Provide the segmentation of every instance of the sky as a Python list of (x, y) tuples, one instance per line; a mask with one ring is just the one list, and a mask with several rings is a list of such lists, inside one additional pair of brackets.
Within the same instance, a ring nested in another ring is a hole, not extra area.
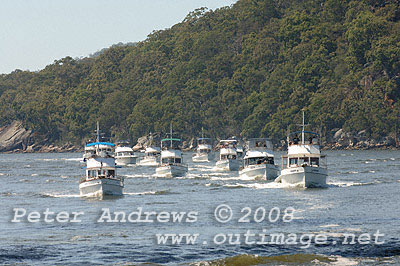
[(69, 56), (74, 58), (87, 56), (99, 50), (120, 42), (124, 43), (142, 41), (154, 30), (160, 30), (168, 28), (182, 21), (190, 11), (200, 7), (206, 7), (214, 10), (220, 7), (229, 6), (238, 0), (65, 0), (0, 0), (0, 74), (9, 73), (17, 69), (35, 71), (39, 70), (59, 59)]

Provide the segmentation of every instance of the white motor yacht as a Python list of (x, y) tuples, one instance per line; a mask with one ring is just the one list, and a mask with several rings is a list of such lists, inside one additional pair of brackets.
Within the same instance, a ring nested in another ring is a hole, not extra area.
[(99, 126), (97, 123), (97, 137), (96, 142), (90, 143), (86, 145), (87, 148), (91, 147), (95, 147), (95, 152), (86, 159), (87, 166), (86, 167), (86, 175), (81, 178), (79, 185), (80, 195), (83, 196), (93, 196), (100, 197), (109, 195), (112, 196), (122, 196), (123, 192), (124, 182), (123, 178), (117, 177), (115, 159), (113, 155), (114, 144), (107, 142), (100, 142)]
[[(304, 116), (304, 111), (303, 113), (303, 118), (302, 131), (288, 134), (288, 148), (287, 155), (282, 156), (282, 167), (281, 174), (275, 181), (293, 185), (294, 185), (306, 188), (317, 187), (322, 187), (326, 186), (326, 180), (328, 175), (326, 159), (325, 155), (321, 154), (319, 141), (320, 141), (319, 134), (309, 131), (305, 131)], [(297, 136), (301, 132), (301, 139)], [(309, 137), (307, 141), (305, 139), (307, 134)]]
[(212, 150), (212, 146), (211, 139), (209, 138), (204, 138), (204, 135), (202, 131), (202, 137), (197, 139), (197, 143), (198, 145), (195, 153), (193, 154), (192, 159), (193, 162), (209, 162), (213, 160), (214, 158), (214, 154)]
[(221, 140), (220, 143), (220, 155), (219, 159), (216, 163), (216, 167), (221, 170), (228, 171), (237, 171), (240, 167), (242, 161), (238, 158), (236, 146), (238, 142), (236, 139), (230, 139), (226, 140)]
[(129, 146), (129, 142), (119, 142), (116, 147), (115, 150), (115, 155), (116, 165), (124, 166), (127, 165), (131, 165), (136, 163), (137, 156), (134, 153), (133, 149)]
[(243, 162), (243, 166), (239, 170), (239, 177), (247, 179), (257, 179), (268, 180), (272, 181), (276, 179), (280, 173), (279, 168), (274, 162), (273, 146), (270, 140), (262, 138), (252, 138), (247, 141), (247, 150)]
[(175, 138), (172, 137), (172, 126), (170, 135), (171, 137), (161, 140), (161, 160), (159, 164), (156, 169), (156, 175), (163, 177), (182, 177), (187, 173), (188, 169), (187, 165), (183, 164), (183, 159), (181, 147), (181, 139)]

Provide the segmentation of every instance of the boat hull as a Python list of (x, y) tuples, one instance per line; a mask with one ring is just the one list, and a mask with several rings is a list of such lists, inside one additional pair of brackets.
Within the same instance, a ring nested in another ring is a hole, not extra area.
[(83, 182), (79, 184), (80, 195), (89, 197), (92, 196), (122, 196), (123, 194), (123, 188), (124, 186), (122, 181), (117, 179), (114, 179), (104, 178), (102, 179), (94, 179), (86, 181)]
[(188, 170), (187, 166), (183, 165), (161, 165), (163, 166), (158, 166), (156, 169), (156, 175), (162, 177), (181, 177), (185, 176)]
[(212, 153), (203, 153), (199, 154), (195, 153), (192, 158), (192, 161), (195, 162), (208, 162), (212, 161), (214, 157)]
[(305, 167), (296, 167), (284, 169), (281, 171), (281, 175), (278, 177), (278, 181), (282, 182), (284, 184), (296, 185), (297, 186), (307, 188), (321, 187), (325, 187), (326, 185), (327, 173), (327, 169), (318, 167), (303, 166)]
[(123, 157), (116, 157), (115, 159), (116, 165), (123, 165), (121, 166), (132, 164), (136, 164), (136, 157), (132, 157), (127, 156)]
[(138, 165), (145, 166), (154, 166), (154, 167), (158, 166), (159, 162), (158, 163), (158, 158), (156, 157), (147, 157), (149, 158), (143, 157), (140, 161), (139, 159)]
[(258, 165), (251, 165), (242, 169), (239, 171), (239, 175), (241, 178), (253, 180), (265, 180), (272, 181), (276, 179), (279, 176), (280, 172), (278, 166), (270, 164), (262, 164)]
[(220, 160), (216, 162), (216, 167), (221, 170), (226, 171), (238, 171), (240, 167), (241, 163), (241, 161), (237, 160), (225, 159), (227, 160)]

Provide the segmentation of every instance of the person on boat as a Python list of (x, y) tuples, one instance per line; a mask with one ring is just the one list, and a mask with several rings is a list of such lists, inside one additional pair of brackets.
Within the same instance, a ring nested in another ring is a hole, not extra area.
[(309, 139), (309, 144), (312, 144), (313, 142), (313, 136), (310, 136)]
[(298, 135), (296, 134), (293, 140), (294, 145), (295, 144), (298, 144), (300, 140), (298, 137)]

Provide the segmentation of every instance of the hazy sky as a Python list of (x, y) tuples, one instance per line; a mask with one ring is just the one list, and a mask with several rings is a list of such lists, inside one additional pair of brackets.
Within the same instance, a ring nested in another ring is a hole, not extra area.
[(199, 7), (206, 7), (212, 9), (233, 4), (237, 0), (0, 0), (0, 73), (8, 73), (16, 69), (36, 71), (43, 68), (55, 60), (66, 56), (77, 57), (86, 56), (99, 50), (120, 42), (134, 42), (144, 40), (148, 34), (155, 30), (165, 29), (183, 20), (188, 13)]

